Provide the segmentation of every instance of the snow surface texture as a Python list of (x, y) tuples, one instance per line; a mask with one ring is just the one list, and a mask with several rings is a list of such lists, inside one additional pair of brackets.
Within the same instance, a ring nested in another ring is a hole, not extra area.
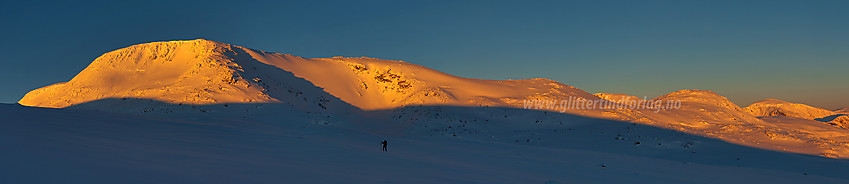
[[(522, 108), (526, 100), (560, 101), (570, 99), (590, 101), (625, 97), (634, 98), (623, 94), (591, 94), (571, 86), (547, 79), (503, 80), (486, 80), (457, 77), (417, 65), (404, 62), (361, 57), (357, 58), (336, 57), (311, 59), (285, 54), (265, 52), (213, 41), (199, 39), (187, 41), (156, 42), (136, 45), (106, 53), (68, 82), (51, 85), (29, 92), (18, 103), (28, 106), (47, 107), (67, 107), (118, 112), (157, 114), (208, 112), (230, 114), (237, 117), (241, 112), (264, 108), (276, 109), (280, 106), (289, 106), (302, 111), (350, 119), (363, 123), (360, 116), (398, 117), (410, 112), (383, 111), (414, 106), (503, 107)], [(839, 158), (849, 158), (849, 131), (839, 126), (826, 130), (817, 129), (811, 130), (777, 126), (756, 117), (764, 114), (745, 110), (713, 92), (700, 90), (681, 90), (650, 100), (661, 101), (682, 101), (680, 109), (566, 109), (565, 113), (589, 117), (628, 121), (719, 139), (738, 144), (773, 150)], [(812, 111), (799, 112), (813, 117), (826, 114)], [(559, 112), (564, 109), (541, 109)], [(244, 109), (228, 108), (234, 105)], [(392, 130), (400, 135), (404, 131)], [(249, 109), (246, 104), (256, 104)]]
[[(362, 126), (320, 116), (308, 116), (296, 111), (250, 111), (249, 117), (233, 119), (213, 114), (205, 116), (164, 117), (72, 109), (51, 109), (2, 104), (0, 110), (4, 121), (0, 122), (0, 145), (6, 150), (0, 153), (0, 181), (6, 183), (567, 183), (848, 183), (849, 177), (844, 173), (849, 164), (846, 160), (770, 151), (727, 143), (722, 141), (634, 123), (590, 118), (566, 114), (504, 108), (436, 107), (416, 107), (409, 110), (436, 112), (455, 112), (450, 116), (441, 116), (416, 122), (433, 127), (446, 127), (437, 131), (410, 129), (415, 135), (387, 136), (360, 130)], [(379, 141), (389, 139), (389, 152), (381, 152)], [(499, 113), (512, 114), (505, 119), (485, 117)], [(454, 133), (456, 136), (423, 136)]]

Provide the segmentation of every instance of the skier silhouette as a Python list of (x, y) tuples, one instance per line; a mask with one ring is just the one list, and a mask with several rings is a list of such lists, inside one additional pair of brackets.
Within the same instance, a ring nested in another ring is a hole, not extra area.
[(381, 143), (382, 147), (382, 151), (387, 152), (387, 140), (383, 140)]

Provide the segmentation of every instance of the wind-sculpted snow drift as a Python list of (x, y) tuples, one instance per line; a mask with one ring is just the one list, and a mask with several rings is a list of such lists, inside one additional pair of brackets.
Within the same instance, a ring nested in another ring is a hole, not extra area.
[[(106, 53), (69, 81), (40, 88), (29, 92), (18, 103), (28, 106), (61, 108), (68, 107), (123, 112), (157, 114), (178, 114), (214, 112), (218, 115), (242, 116), (249, 111), (295, 110), (316, 116), (328, 117), (343, 116), (341, 121), (355, 121), (362, 127), (401, 134), (419, 134), (457, 136), (457, 134), (434, 134), (433, 132), (458, 126), (448, 122), (468, 122), (503, 116), (502, 120), (518, 124), (533, 123), (533, 119), (508, 119), (521, 111), (511, 110), (493, 114), (492, 108), (522, 109), (528, 100), (560, 101), (568, 99), (583, 101), (606, 101), (621, 98), (639, 100), (623, 94), (592, 94), (571, 86), (547, 79), (503, 80), (485, 80), (458, 77), (406, 62), (361, 57), (305, 58), (286, 54), (265, 52), (213, 41), (199, 39), (187, 41), (156, 42), (136, 45)], [(681, 101), (680, 108), (654, 109), (614, 108), (579, 108), (561, 109), (564, 113), (590, 117), (634, 122), (723, 140), (728, 142), (771, 150), (841, 158), (849, 158), (849, 130), (832, 126), (810, 129), (799, 126), (783, 126), (763, 121), (725, 98), (713, 92), (700, 90), (681, 90), (649, 100), (660, 101)], [(432, 108), (440, 106), (470, 107), (461, 112), (442, 109), (435, 113)], [(369, 125), (361, 119), (380, 119), (389, 121)], [(468, 109), (477, 109), (479, 114), (467, 113)], [(494, 136), (476, 135), (482, 139), (488, 139)]]

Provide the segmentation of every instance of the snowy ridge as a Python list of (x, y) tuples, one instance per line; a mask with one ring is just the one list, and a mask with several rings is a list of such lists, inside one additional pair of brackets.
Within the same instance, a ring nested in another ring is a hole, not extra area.
[(849, 107), (846, 107), (839, 109), (835, 111), (836, 113), (849, 114)]
[[(531, 110), (521, 110), (527, 100), (560, 101), (564, 100), (593, 101), (616, 100), (635, 97), (622, 94), (591, 93), (549, 79), (493, 80), (462, 78), (406, 62), (362, 57), (305, 58), (286, 54), (265, 52), (213, 41), (199, 39), (188, 41), (157, 42), (135, 45), (104, 54), (71, 80), (37, 89), (28, 93), (19, 103), (27, 106), (48, 107), (62, 107), (148, 114), (166, 114), (192, 118), (209, 116), (248, 119), (257, 114), (270, 115), (277, 111), (298, 111), (299, 115), (314, 117), (315, 123), (350, 127), (380, 134), (395, 135), (424, 135), (454, 137), (458, 135), (483, 140), (519, 141), (493, 135), (504, 130), (488, 126), (488, 122), (499, 122), (498, 127), (508, 129), (526, 126), (524, 124), (508, 125), (523, 122), (541, 122), (521, 115)], [(803, 126), (779, 126), (764, 121), (720, 95), (710, 91), (688, 89), (670, 93), (650, 100), (667, 102), (681, 101), (680, 109), (537, 109), (545, 111), (563, 112), (584, 117), (626, 121), (669, 129), (764, 149), (839, 158), (849, 158), (849, 131), (840, 127), (810, 129)], [(842, 116), (834, 119), (843, 122)]]
[[(276, 97), (268, 92), (274, 90), (286, 90), (285, 83), (294, 79), (270, 79), (268, 75), (290, 71), (294, 76), (308, 80), (311, 84), (363, 110), (386, 109), (408, 105), (431, 104), (445, 104), (475, 106), (520, 106), (523, 100), (544, 98), (559, 99), (570, 96), (576, 96), (588, 99), (598, 98), (579, 89), (546, 79), (509, 80), (501, 81), (461, 78), (405, 62), (360, 57), (350, 58), (339, 57), (310, 59), (285, 54), (269, 53), (202, 39), (187, 41), (158, 42), (135, 45), (104, 54), (69, 82), (56, 84), (34, 90), (23, 97), (18, 103), (29, 106), (50, 107), (66, 107), (105, 98), (130, 98), (151, 99), (174, 104), (271, 103), (290, 102)], [(290, 86), (298, 90), (310, 86)], [(267, 64), (274, 67), (256, 67)]]
[[(309, 111), (317, 111), (332, 106), (338, 106), (343, 110), (348, 109), (346, 104), (332, 97), (310, 83), (294, 76), (287, 72), (249, 58), (250, 49), (206, 40), (200, 39), (189, 41), (158, 42), (135, 45), (104, 54), (68, 82), (56, 84), (34, 90), (23, 97), (19, 102), (23, 105), (45, 107), (67, 107), (107, 99), (147, 99), (172, 104), (187, 105), (229, 104), (238, 103), (283, 103)], [(100, 110), (105, 108), (93, 107)]]
[(756, 102), (744, 108), (749, 112), (756, 116), (787, 116), (800, 118), (807, 119), (815, 119), (830, 116), (835, 114), (835, 112), (823, 109), (810, 106), (804, 104), (787, 102), (775, 99), (768, 99)]
[[(825, 126), (821, 128), (814, 129), (803, 126), (778, 126), (755, 117), (727, 99), (713, 92), (701, 90), (681, 90), (652, 99), (668, 101), (679, 99), (682, 103), (681, 108), (677, 109), (664, 110), (657, 113), (641, 112), (631, 116), (642, 117), (633, 121), (709, 137), (716, 138), (733, 143), (777, 151), (784, 151), (830, 157), (846, 157), (849, 152), (848, 140), (849, 132), (838, 127)], [(823, 125), (817, 122), (816, 126)]]
[(217, 103), (237, 103), (270, 102), (275, 100), (262, 93), (262, 89), (237, 74), (241, 66), (229, 59), (225, 54), (234, 48), (204, 40), (182, 41), (160, 42), (136, 45), (110, 52), (99, 57), (80, 73), (68, 82), (53, 85), (32, 91), (23, 97), (19, 103), (24, 105), (46, 107), (65, 107), (104, 98), (121, 98), (130, 97), (135, 98), (154, 99), (170, 103), (204, 104)]
[[(767, 99), (752, 104), (746, 107), (745, 110), (765, 121), (771, 124), (779, 124), (783, 127), (799, 127), (796, 129), (811, 130), (813, 129), (809, 128), (804, 127), (821, 126), (826, 125), (840, 129), (849, 130), (849, 116), (840, 113), (806, 105), (804, 104), (787, 102), (775, 99)], [(783, 122), (794, 122), (792, 123), (781, 123)], [(780, 117), (787, 117), (785, 118), (778, 118)]]

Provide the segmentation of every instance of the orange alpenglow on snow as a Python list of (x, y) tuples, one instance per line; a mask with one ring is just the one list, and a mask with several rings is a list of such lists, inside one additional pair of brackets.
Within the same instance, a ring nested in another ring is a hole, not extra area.
[[(213, 41), (199, 40), (145, 43), (109, 52), (99, 57), (70, 81), (39, 88), (28, 93), (18, 102), (23, 105), (55, 108), (74, 107), (109, 99), (143, 99), (162, 102), (167, 105), (254, 104), (289, 105), (305, 111), (334, 113), (383, 110), (416, 105), (439, 105), (446, 106), (527, 108), (526, 102), (534, 100), (557, 102), (574, 99), (583, 101), (614, 102), (622, 99), (643, 101), (643, 99), (625, 94), (598, 93), (594, 95), (574, 87), (550, 79), (494, 80), (462, 78), (406, 62), (361, 57), (305, 58), (286, 54), (265, 52)], [(680, 102), (680, 108), (654, 109), (556, 109), (534, 108), (538, 110), (561, 112), (585, 116), (634, 122), (723, 140), (732, 143), (765, 149), (831, 157), (849, 158), (849, 130), (844, 126), (820, 121), (836, 112), (773, 100), (762, 101), (743, 109), (724, 97), (711, 91), (697, 90), (681, 90), (648, 100), (666, 102)], [(777, 120), (769, 116), (778, 114), (805, 119), (792, 125), (785, 119)], [(101, 108), (97, 110), (136, 112), (134, 108)]]
[(187, 41), (156, 42), (136, 45), (110, 52), (98, 58), (82, 72), (68, 82), (55, 84), (31, 91), (18, 102), (23, 105), (46, 107), (66, 107), (105, 98), (132, 98), (151, 99), (171, 103), (197, 104), (236, 103), (278, 103), (282, 100), (271, 97), (268, 91), (282, 86), (268, 82), (276, 73), (289, 72), (308, 81), (350, 104), (365, 110), (385, 109), (414, 104), (448, 104), (472, 106), (482, 105), (501, 106), (519, 106), (527, 97), (538, 96), (558, 97), (577, 96), (589, 99), (599, 99), (593, 95), (579, 89), (546, 79), (508, 80), (486, 80), (457, 77), (417, 65), (404, 62), (361, 57), (357, 58), (334, 57), (309, 59), (280, 53), (270, 53), (202, 39)]
[(802, 104), (796, 103), (792, 103), (775, 99), (766, 99), (754, 103), (744, 108), (751, 113), (756, 116), (785, 116), (801, 118), (806, 119), (813, 119), (825, 117), (837, 114), (835, 112)]
[(834, 112), (838, 113), (849, 114), (849, 107), (846, 107), (839, 109)]

